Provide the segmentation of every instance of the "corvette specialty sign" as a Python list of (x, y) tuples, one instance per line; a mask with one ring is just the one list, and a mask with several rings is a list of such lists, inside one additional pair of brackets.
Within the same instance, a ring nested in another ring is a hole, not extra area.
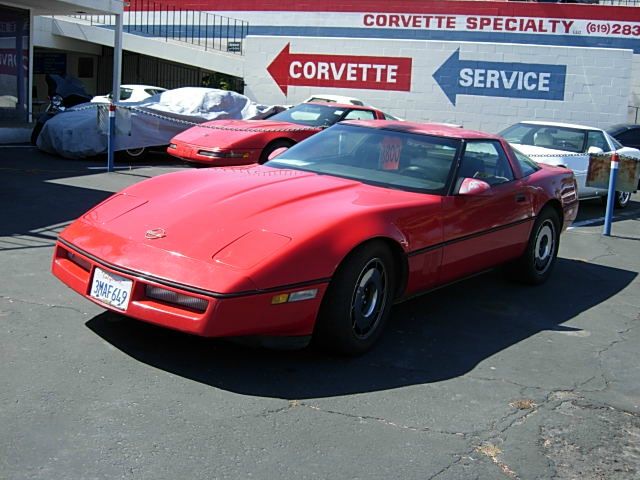
[(380, 90), (409, 91), (411, 87), (412, 59), (404, 57), (365, 56), (300, 53), (290, 53), (290, 44), (287, 44), (266, 69), (286, 96), (289, 86), (307, 86)]
[(445, 15), (366, 13), (362, 15), (362, 25), (366, 27), (382, 28), (439, 30), (481, 32), (540, 34), (565, 35), (580, 35), (609, 36), (636, 38), (640, 38), (640, 23), (636, 22), (578, 19), (542, 18), (495, 16), (458, 15)]

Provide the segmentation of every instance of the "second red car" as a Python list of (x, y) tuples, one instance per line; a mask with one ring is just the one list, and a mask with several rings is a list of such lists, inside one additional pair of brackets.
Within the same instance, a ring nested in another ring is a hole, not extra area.
[(264, 163), (274, 151), (280, 148), (287, 148), (342, 120), (380, 120), (394, 118), (372, 107), (331, 103), (302, 103), (292, 108), (276, 114), (266, 120), (216, 120), (195, 126), (175, 136), (170, 143), (167, 152), (186, 161), (217, 166), (244, 165), (256, 163)]

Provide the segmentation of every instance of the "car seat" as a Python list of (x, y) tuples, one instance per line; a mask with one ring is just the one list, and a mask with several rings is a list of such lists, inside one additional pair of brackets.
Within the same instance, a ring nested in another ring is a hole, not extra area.
[(458, 175), (459, 178), (474, 178), (483, 177), (485, 169), (483, 160), (474, 154), (465, 154), (462, 161)]
[(553, 136), (549, 133), (545, 131), (539, 131), (534, 134), (534, 146), (537, 146), (547, 148), (554, 148), (554, 140)]

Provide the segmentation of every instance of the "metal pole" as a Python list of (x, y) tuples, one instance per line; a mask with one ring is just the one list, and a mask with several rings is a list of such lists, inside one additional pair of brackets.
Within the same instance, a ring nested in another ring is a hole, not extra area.
[(619, 167), (619, 157), (617, 152), (614, 152), (611, 157), (611, 165), (607, 200), (606, 207), (603, 235), (607, 236), (611, 236), (611, 227), (613, 215), (615, 196), (616, 192), (615, 189), (617, 174)]
[(116, 14), (116, 26), (114, 32), (114, 46), (112, 95), (111, 102), (109, 106), (109, 130), (107, 154), (107, 171), (111, 173), (114, 169), (114, 152), (116, 128), (116, 105), (120, 99), (120, 88), (122, 65), (122, 47), (123, 27), (122, 14)]

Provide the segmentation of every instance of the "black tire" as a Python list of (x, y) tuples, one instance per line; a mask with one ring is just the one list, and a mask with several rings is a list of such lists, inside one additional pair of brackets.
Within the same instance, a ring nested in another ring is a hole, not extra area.
[(631, 192), (618, 192), (618, 190), (615, 194), (614, 203), (615, 208), (619, 209), (623, 209), (627, 207), (630, 201), (631, 197)]
[(279, 148), (289, 148), (295, 143), (287, 140), (276, 140), (265, 147), (261, 153), (259, 161), (260, 164), (264, 164), (269, 159), (269, 155)]
[(378, 339), (389, 317), (394, 298), (396, 279), (393, 256), (383, 242), (372, 241), (357, 248), (344, 260), (335, 273), (324, 296), (313, 338), (314, 342), (322, 347), (342, 354), (353, 355), (362, 354), (371, 348)]
[[(622, 192), (616, 191), (614, 198), (614, 209), (623, 209), (627, 207), (629, 203), (632, 194), (629, 192)], [(602, 205), (606, 207), (607, 203), (608, 196), (604, 196), (600, 197)]]
[(515, 263), (513, 271), (514, 276), (518, 281), (529, 284), (536, 285), (542, 284), (547, 280), (551, 273), (555, 264), (559, 247), (560, 233), (560, 219), (557, 212), (551, 207), (545, 207), (540, 213), (537, 218), (532, 229), (526, 250), (520, 259)]
[(30, 140), (32, 145), (37, 145), (37, 139), (43, 128), (44, 124), (45, 123), (42, 123), (38, 122), (34, 127), (31, 134), (31, 138)]
[(149, 150), (145, 147), (138, 148), (122, 150), (118, 152), (118, 157), (124, 160), (135, 161), (143, 160), (146, 156)]

